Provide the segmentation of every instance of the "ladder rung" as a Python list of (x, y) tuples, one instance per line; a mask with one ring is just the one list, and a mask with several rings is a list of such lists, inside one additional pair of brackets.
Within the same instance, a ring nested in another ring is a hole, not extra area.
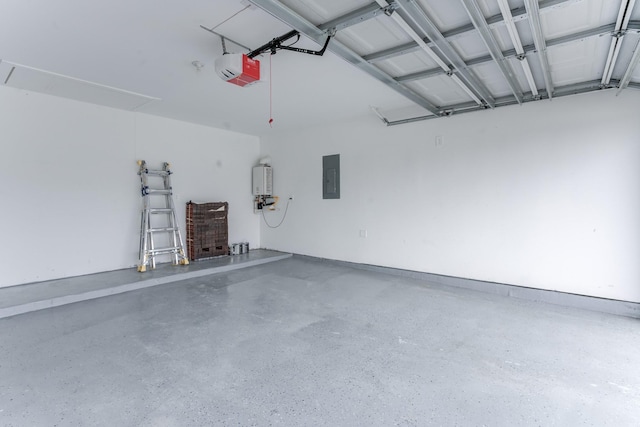
[(163, 176), (165, 176), (170, 175), (170, 171), (160, 170), (143, 169), (142, 172), (148, 175)]
[(171, 247), (155, 249), (148, 250), (146, 251), (150, 254), (154, 254), (155, 255), (163, 253), (177, 253), (181, 248), (177, 246), (175, 247)]
[(171, 213), (174, 211), (170, 208), (151, 208), (150, 207), (149, 212), (153, 214), (166, 213)]
[(150, 195), (151, 194), (161, 194), (163, 195), (172, 194), (172, 190), (170, 189), (151, 189), (147, 188), (146, 190), (146, 194)]
[(146, 230), (149, 232), (163, 232), (176, 231), (179, 229), (176, 227), (164, 227), (160, 228), (153, 228)]

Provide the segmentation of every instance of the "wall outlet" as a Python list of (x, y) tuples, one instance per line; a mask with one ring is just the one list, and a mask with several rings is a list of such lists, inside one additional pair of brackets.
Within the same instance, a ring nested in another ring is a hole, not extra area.
[(363, 229), (359, 230), (359, 236), (362, 238), (367, 238), (368, 236), (368, 231), (366, 229)]

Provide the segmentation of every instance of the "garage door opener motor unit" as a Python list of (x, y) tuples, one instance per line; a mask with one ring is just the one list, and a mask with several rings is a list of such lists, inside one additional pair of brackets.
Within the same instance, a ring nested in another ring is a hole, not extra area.
[[(322, 56), (325, 52), (331, 38), (335, 33), (331, 32), (328, 36), (322, 49), (318, 51), (291, 46), (300, 39), (300, 32), (293, 30), (281, 36), (275, 38), (254, 50), (246, 54), (234, 54), (226, 51), (225, 37), (220, 35), (223, 49), (223, 55), (215, 60), (215, 65), (216, 73), (224, 80), (242, 87), (252, 85), (260, 80), (260, 61), (254, 58), (261, 54), (269, 52), (272, 56), (279, 50), (286, 50), (313, 55)], [(287, 45), (282, 44), (293, 37), (297, 37), (295, 41)], [(218, 34), (207, 28), (200, 26), (205, 30)]]

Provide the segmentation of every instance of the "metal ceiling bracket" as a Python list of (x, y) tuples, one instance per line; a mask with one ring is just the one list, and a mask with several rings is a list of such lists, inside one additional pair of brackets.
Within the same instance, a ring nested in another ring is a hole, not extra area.
[(222, 47), (223, 55), (225, 55), (229, 53), (227, 50), (226, 45), (225, 38), (226, 37), (222, 36), (219, 38), (221, 39), (221, 43)]
[[(557, 46), (571, 42), (583, 40), (587, 38), (605, 35), (610, 35), (616, 24), (607, 24), (599, 27), (578, 32), (578, 33), (569, 34), (553, 39), (547, 40), (546, 43), (547, 48)], [(467, 66), (473, 66), (492, 61), (493, 60), (490, 55), (485, 55), (487, 56), (477, 57), (467, 61)], [(502, 52), (503, 56), (508, 59), (512, 57), (517, 57), (518, 53), (516, 49), (511, 49)], [(527, 45), (523, 47), (524, 56), (525, 55), (537, 52), (535, 45)], [(639, 22), (637, 21), (631, 21), (630, 25)]]
[(395, 77), (395, 80), (401, 83), (413, 81), (420, 80), (444, 74), (448, 76), (448, 73), (440, 68), (432, 69), (408, 74), (403, 76)]
[[(416, 43), (410, 42), (402, 45), (369, 54), (364, 56), (366, 61), (375, 62), (384, 60), (418, 50), (419, 46)], [(443, 35), (449, 42), (466, 35), (471, 32), (477, 31), (472, 24), (467, 24), (444, 32)], [(584, 0), (542, 0), (539, 5), (541, 12), (547, 11), (558, 7), (567, 6)], [(487, 23), (490, 28), (505, 24), (503, 15), (497, 14), (486, 19)], [(522, 20), (527, 18), (527, 13), (525, 7), (520, 7), (511, 10), (511, 14), (514, 20)], [(424, 40), (431, 49), (435, 45), (426, 38)]]
[(334, 29), (337, 31), (342, 30), (374, 18), (378, 16), (382, 13), (386, 13), (386, 10), (382, 9), (374, 2), (363, 7), (319, 25), (318, 28), (322, 30)]
[[(478, 96), (470, 87), (457, 76), (452, 74), (449, 66), (434, 50), (427, 46), (426, 42), (424, 40), (412, 26), (406, 21), (404, 17), (399, 14), (391, 14), (390, 17), (408, 36), (412, 38), (423, 51), (451, 77), (454, 82), (478, 104), (482, 104), (482, 100)], [(389, 5), (386, 0), (375, 0), (382, 7), (388, 7)]]
[(507, 0), (498, 0), (498, 4), (506, 27), (513, 44), (517, 57), (516, 57), (520, 62), (524, 74), (532, 94), (535, 98), (539, 94), (535, 80), (532, 73), (530, 65), (528, 61), (516, 26)]
[(227, 37), (204, 26), (200, 25), (200, 29), (201, 28), (221, 38), (222, 39), (223, 47), (223, 54), (226, 49), (225, 40), (227, 40), (238, 46), (239, 46), (248, 51), (252, 51), (250, 50), (252, 49)]
[(292, 30), (282, 36), (275, 38), (263, 45), (247, 54), (248, 58), (253, 58), (261, 54), (268, 52), (273, 56), (279, 50), (287, 50), (295, 52), (308, 54), (312, 55), (323, 56), (323, 55), (327, 48), (331, 38), (336, 33), (332, 30), (327, 37), (321, 50), (316, 51), (308, 49), (293, 47), (292, 45), (294, 42), (288, 45), (283, 45), (284, 42), (293, 37), (297, 37), (296, 43), (299, 39), (301, 34), (296, 30)]
[[(481, 106), (468, 102), (464, 103), (448, 106), (437, 116), (430, 115), (426, 116), (418, 116), (402, 119), (387, 121), (386, 126), (394, 126), (428, 120), (440, 117), (443, 117), (465, 113), (479, 111), (489, 107)], [(599, 79), (565, 86), (557, 87), (554, 93), (555, 97), (560, 97), (601, 90)], [(496, 108), (498, 108), (517, 104), (512, 96), (501, 97), (496, 99)], [(534, 102), (546, 96), (546, 92), (542, 91), (538, 97), (525, 96), (525, 102)], [(616, 87), (617, 82), (612, 79), (612, 84), (606, 86), (602, 89), (611, 89)], [(640, 89), (640, 83), (632, 83), (629, 84), (629, 88)]]
[(546, 88), (549, 99), (551, 100), (553, 96), (553, 84), (550, 72), (550, 67), (548, 61), (546, 49), (547, 49), (541, 26), (538, 0), (525, 0), (525, 7), (528, 13), (530, 26), (533, 36), (535, 45), (541, 65), (543, 73)]
[(381, 121), (387, 126), (389, 125), (389, 120), (385, 117), (382, 114), (376, 107), (370, 106), (370, 108)]
[(605, 65), (601, 82), (602, 85), (607, 85), (611, 79), (612, 74), (616, 64), (619, 52), (621, 48), (623, 40), (627, 30), (631, 15), (636, 0), (622, 0), (621, 3), (614, 31), (612, 34), (612, 38), (609, 51)]
[(478, 31), (480, 35), (495, 63), (499, 68), (511, 89), (518, 103), (522, 105), (523, 99), (523, 93), (511, 66), (506, 60), (494, 36), (489, 27), (476, 0), (461, 0), (474, 26)]
[(453, 65), (457, 72), (457, 75), (452, 76), (455, 80), (459, 78), (469, 90), (475, 94), (484, 102), (493, 108), (495, 104), (495, 100), (488, 90), (468, 68), (463, 60), (460, 56), (445, 38), (437, 27), (426, 14), (422, 8), (417, 4), (415, 0), (397, 0), (398, 8), (397, 12), (411, 27), (411, 23), (426, 35), (425, 36), (432, 40), (435, 46), (449, 63)]
[(388, 6), (384, 8), (383, 8), (385, 15), (390, 16), (392, 15), (396, 8), (396, 5), (392, 3)]
[[(389, 87), (432, 113), (436, 116), (441, 109), (422, 96), (399, 82), (395, 81), (393, 77), (366, 61), (359, 55), (345, 45), (334, 39), (332, 43), (329, 45), (328, 50), (380, 81)], [(276, 0), (248, 0), (254, 5), (278, 19), (312, 40), (321, 45), (326, 37), (326, 32), (318, 27), (278, 1)]]
[[(547, 48), (585, 39), (591, 37), (606, 35), (610, 35), (615, 27), (614, 23), (605, 25), (599, 27), (570, 34), (546, 41)], [(435, 68), (395, 77), (395, 80), (399, 82), (406, 82), (429, 78), (439, 75), (446, 74), (446, 71), (439, 68)], [(515, 49), (510, 49), (502, 52), (503, 56), (507, 59), (514, 57), (521, 61), (527, 60), (526, 55), (537, 53), (535, 45), (527, 45), (523, 47), (524, 54), (519, 55)], [(470, 67), (494, 61), (490, 54), (481, 57), (477, 57), (466, 61), (466, 66)], [(629, 25), (628, 32), (634, 31), (640, 33), (640, 21), (630, 21)], [(534, 98), (537, 94), (532, 91)], [(369, 60), (367, 55), (363, 59)]]
[(616, 96), (620, 94), (622, 90), (623, 90), (629, 85), (631, 77), (637, 66), (640, 61), (640, 38), (635, 47), (632, 58), (629, 63), (625, 72), (620, 82), (619, 87), (616, 93)]

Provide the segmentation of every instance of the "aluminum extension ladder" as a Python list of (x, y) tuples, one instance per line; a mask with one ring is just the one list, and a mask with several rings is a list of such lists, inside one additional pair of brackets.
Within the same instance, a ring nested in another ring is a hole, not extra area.
[[(141, 226), (138, 271), (145, 272), (149, 268), (155, 268), (156, 256), (170, 254), (174, 265), (185, 265), (189, 264), (181, 234), (177, 223), (172, 193), (170, 164), (165, 161), (161, 170), (148, 169), (144, 160), (138, 160), (139, 169), (138, 174), (141, 180), (141, 194), (143, 198), (143, 205), (141, 213)], [(158, 177), (162, 178), (163, 187), (158, 189), (150, 188), (148, 182), (150, 177)], [(164, 203), (153, 204), (150, 199), (155, 196), (163, 196)], [(158, 240), (170, 246), (157, 248), (156, 244)], [(154, 221), (155, 226), (152, 226), (151, 217), (164, 217), (164, 221), (160, 218)], [(160, 235), (168, 236), (161, 240)]]

